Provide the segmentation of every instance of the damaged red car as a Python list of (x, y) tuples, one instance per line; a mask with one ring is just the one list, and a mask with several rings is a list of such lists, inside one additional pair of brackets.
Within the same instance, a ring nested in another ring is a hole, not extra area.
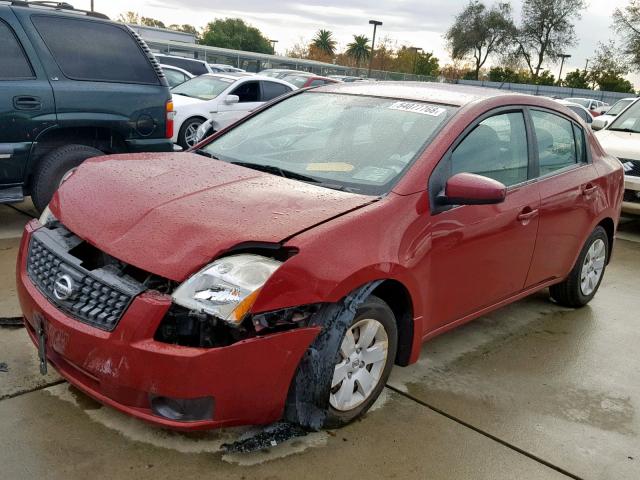
[(445, 84), (364, 83), (330, 85), (296, 93), (268, 105), (186, 153), (115, 155), (90, 159), (70, 174), (41, 218), (26, 225), (17, 265), (18, 291), (27, 329), (39, 353), (43, 372), (49, 364), (74, 386), (102, 403), (156, 425), (187, 430), (273, 422), (283, 418), (309, 428), (342, 426), (365, 412), (380, 394), (394, 364), (404, 366), (417, 361), (423, 341), (548, 286), (552, 300), (568, 307), (582, 307), (595, 296), (611, 256), (624, 188), (621, 163), (606, 153), (576, 115), (558, 103), (542, 98)]

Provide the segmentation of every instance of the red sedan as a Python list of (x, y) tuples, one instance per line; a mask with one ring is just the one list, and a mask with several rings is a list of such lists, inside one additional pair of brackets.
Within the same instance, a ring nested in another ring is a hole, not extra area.
[(403, 366), (416, 362), (423, 341), (546, 287), (555, 303), (581, 308), (595, 296), (611, 255), (623, 194), (623, 170), (618, 160), (606, 154), (575, 113), (549, 99), (439, 83), (344, 83), (298, 92), (269, 105), (197, 146), (194, 152), (97, 157), (84, 163), (64, 182), (40, 220), (27, 225), (18, 260), (18, 290), (28, 332), (39, 351), (43, 372), (49, 363), (68, 381), (101, 402), (154, 424), (187, 430), (271, 422), (284, 418), (310, 428), (342, 425), (365, 413), (380, 393), (394, 364)]
[(290, 74), (281, 78), (283, 80), (289, 83), (294, 85), (299, 88), (314, 87), (322, 86), (337, 83), (340, 81), (328, 77), (320, 76), (304, 72), (299, 72), (294, 74)]

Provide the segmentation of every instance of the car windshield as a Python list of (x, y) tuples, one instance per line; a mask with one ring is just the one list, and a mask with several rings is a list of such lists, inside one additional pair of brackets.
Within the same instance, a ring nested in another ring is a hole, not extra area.
[(439, 129), (456, 110), (452, 107), (422, 102), (309, 91), (296, 95), (278, 103), (227, 132), (197, 152), (221, 160), (335, 189), (370, 195), (381, 195), (389, 191)]
[(624, 131), (634, 133), (640, 133), (640, 102), (636, 102), (615, 118), (608, 129), (615, 131)]
[(299, 88), (302, 88), (310, 77), (306, 76), (298, 75), (288, 75), (282, 78), (282, 80), (283, 80), (294, 85)]
[(616, 116), (620, 114), (625, 108), (633, 102), (633, 100), (621, 100), (617, 102), (606, 112), (607, 115)]
[(203, 100), (210, 100), (216, 97), (220, 94), (235, 81), (226, 78), (204, 75), (189, 80), (175, 87), (171, 90), (172, 94), (176, 94)]
[(568, 102), (575, 103), (580, 105), (588, 109), (591, 103), (591, 100), (587, 99), (575, 98), (566, 98), (565, 100)]

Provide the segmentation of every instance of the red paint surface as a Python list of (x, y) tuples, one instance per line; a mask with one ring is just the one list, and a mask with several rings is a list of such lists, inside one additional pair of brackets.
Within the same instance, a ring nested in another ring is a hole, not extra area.
[(445, 195), (450, 198), (459, 199), (465, 199), (481, 201), (492, 200), (503, 200), (506, 195), (506, 187), (498, 181), (485, 177), (469, 173), (460, 173), (451, 177), (446, 184)]
[[(189, 154), (159, 154), (101, 158), (85, 163), (63, 186), (52, 202), (52, 210), (70, 230), (117, 258), (157, 274), (180, 281), (233, 246), (246, 241), (282, 242), (299, 250), (266, 283), (252, 309), (257, 313), (291, 306), (337, 301), (365, 283), (380, 279), (393, 280), (404, 286), (411, 297), (414, 332), (410, 360), (416, 361), (422, 341), (567, 277), (588, 234), (606, 218), (618, 224), (623, 188), (623, 173), (619, 162), (604, 153), (590, 131), (586, 131), (593, 163), (507, 190), (504, 202), (492, 205), (467, 205), (431, 216), (427, 185), (433, 169), (468, 125), (485, 112), (506, 105), (540, 106), (579, 119), (572, 112), (551, 100), (519, 95), (500, 95), (467, 101), (389, 194), (372, 203), (373, 198), (324, 189)], [(28, 227), (19, 260), (18, 291), (28, 324), (37, 310), (47, 318), (53, 333), (52, 359), (65, 376), (97, 399), (145, 419), (174, 426), (148, 414), (145, 397), (150, 390), (183, 397), (210, 395), (216, 396), (216, 421), (192, 428), (272, 421), (280, 414), (290, 380), (301, 356), (318, 332), (309, 328), (253, 340), (223, 348), (206, 350), (167, 346), (150, 340), (170, 300), (145, 293), (137, 299), (111, 335), (65, 317), (37, 293), (24, 272), (25, 246), (32, 224)], [(107, 375), (103, 365), (108, 358), (112, 365), (123, 365), (116, 375)]]

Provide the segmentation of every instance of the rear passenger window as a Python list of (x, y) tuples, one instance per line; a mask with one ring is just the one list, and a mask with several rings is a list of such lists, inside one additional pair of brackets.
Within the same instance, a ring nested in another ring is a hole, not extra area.
[(33, 72), (23, 50), (11, 28), (0, 20), (0, 80), (22, 79), (34, 77)]
[(278, 83), (265, 81), (262, 82), (263, 90), (263, 101), (269, 101), (291, 91), (291, 89), (284, 85)]
[(528, 177), (528, 156), (527, 139), (524, 118), (521, 112), (496, 115), (483, 121), (456, 147), (451, 156), (452, 174), (467, 172), (489, 177), (509, 186), (526, 181)]
[(573, 123), (566, 119), (550, 113), (536, 110), (532, 110), (531, 115), (537, 140), (539, 159), (540, 176), (544, 176), (553, 172), (576, 164), (578, 160)]
[(149, 60), (131, 35), (123, 27), (101, 22), (58, 17), (34, 15), (32, 21), (65, 76), (75, 80), (118, 82), (127, 83), (159, 84), (159, 80)]

